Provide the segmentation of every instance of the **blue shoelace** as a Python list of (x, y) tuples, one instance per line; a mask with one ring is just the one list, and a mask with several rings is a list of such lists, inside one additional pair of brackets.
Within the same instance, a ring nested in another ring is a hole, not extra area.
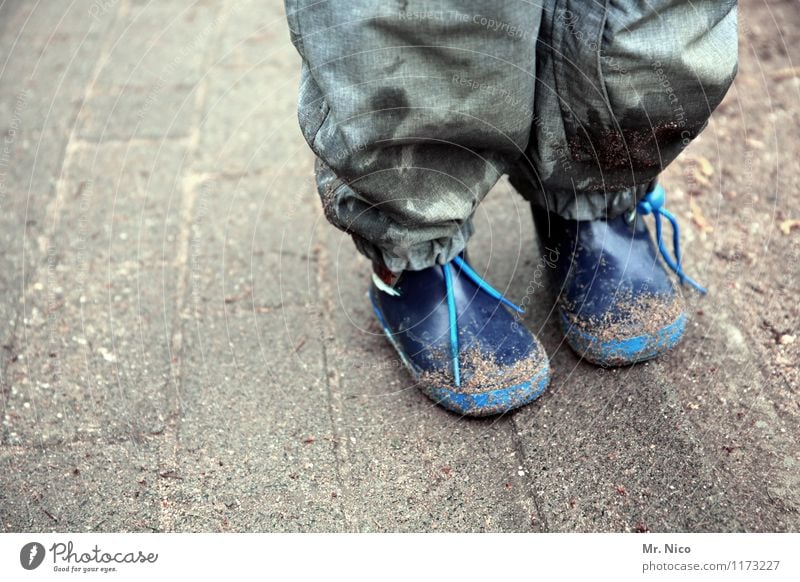
[[(679, 226), (676, 217), (663, 207), (665, 203), (666, 194), (664, 188), (658, 184), (654, 189), (645, 196), (637, 205), (638, 214), (645, 215), (653, 214), (656, 231), (656, 238), (659, 250), (665, 262), (677, 275), (681, 284), (688, 283), (704, 296), (708, 291), (684, 272), (681, 263), (681, 255), (679, 241)], [(665, 218), (671, 223), (673, 234), (673, 246), (674, 260), (667, 250), (663, 240), (661, 216)]]
[(453, 284), (452, 262), (456, 264), (464, 275), (474, 282), (480, 289), (495, 299), (519, 313), (524, 313), (524, 309), (511, 302), (479, 276), (461, 257), (455, 257), (451, 263), (442, 266), (445, 280), (449, 321), (450, 343), (451, 355), (455, 385), (460, 388), (461, 382), (460, 373), (457, 316)]

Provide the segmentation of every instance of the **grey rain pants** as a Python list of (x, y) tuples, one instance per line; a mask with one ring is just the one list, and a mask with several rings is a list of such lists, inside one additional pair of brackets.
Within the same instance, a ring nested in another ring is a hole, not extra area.
[(303, 60), (298, 109), (302, 133), (317, 157), (317, 185), (328, 221), (352, 235), (359, 250), (394, 271), (417, 270), (449, 261), (463, 249), (472, 232), (471, 218), (480, 201), (504, 173), (516, 188), (537, 207), (576, 221), (612, 217), (630, 208), (643, 196), (662, 170), (698, 135), (730, 86), (737, 68), (737, 0), (316, 0), (285, 0), (292, 41)]

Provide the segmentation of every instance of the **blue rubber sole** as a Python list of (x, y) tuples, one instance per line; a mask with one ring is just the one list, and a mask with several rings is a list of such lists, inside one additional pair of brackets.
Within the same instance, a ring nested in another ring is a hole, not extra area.
[[(450, 411), (461, 415), (479, 417), (501, 414), (530, 403), (541, 395), (549, 384), (549, 362), (545, 361), (545, 365), (533, 378), (511, 386), (477, 393), (465, 393), (441, 386), (420, 386), (420, 390), (437, 404)], [(397, 352), (405, 366), (417, 381), (422, 374), (413, 364), (395, 340), (384, 319), (370, 291), (368, 295), (375, 314), (385, 335)]]
[(599, 338), (582, 330), (570, 323), (566, 315), (561, 311), (561, 323), (563, 332), (570, 347), (580, 356), (591, 362), (602, 366), (611, 367), (623, 366), (645, 361), (657, 357), (677, 345), (682, 337), (686, 327), (687, 319), (686, 315), (682, 313), (675, 321), (653, 333), (623, 339), (603, 341)]
[(421, 387), (421, 391), (435, 402), (446, 409), (459, 414), (469, 416), (488, 416), (505, 413), (530, 403), (541, 395), (549, 383), (549, 365), (544, 367), (534, 378), (515, 385), (485, 392), (475, 393), (460, 393), (444, 387)]

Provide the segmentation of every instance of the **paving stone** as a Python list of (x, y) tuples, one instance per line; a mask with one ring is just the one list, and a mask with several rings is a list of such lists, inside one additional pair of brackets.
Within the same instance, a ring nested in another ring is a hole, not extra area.
[[(328, 225), (320, 220), (317, 210), (318, 201), (309, 179), (263, 174), (229, 177), (212, 174), (197, 174), (195, 211), (191, 227), (191, 244), (189, 276), (195, 294), (211, 287), (216, 295), (205, 294), (201, 303), (192, 297), (194, 308), (202, 311), (206, 301), (228, 300), (234, 309), (267, 310), (284, 305), (305, 305), (316, 300), (316, 268), (313, 263), (320, 244), (318, 230)], [(217, 284), (219, 277), (225, 280), (225, 297)]]
[(36, 445), (62, 442), (82, 438), (115, 438), (162, 432), (167, 412), (171, 354), (170, 349), (177, 280), (175, 259), (180, 191), (175, 192), (175, 181), (180, 177), (183, 149), (179, 146), (154, 147), (118, 145), (82, 148), (71, 158), (45, 233), (34, 242), (37, 263), (23, 293), (22, 321), (17, 323), (11, 361), (6, 372), (12, 381), (4, 406), (3, 441), (12, 444)]
[[(297, 260), (280, 272), (269, 230), (260, 227), (257, 210), (264, 192), (222, 181), (206, 189), (200, 183), (194, 223), (183, 336), (182, 375), (176, 470), (182, 479), (170, 484), (168, 495), (172, 503), (166, 513), (177, 531), (216, 530), (257, 531), (335, 531), (346, 529), (340, 487), (337, 477), (336, 438), (331, 426), (321, 340), (305, 305), (287, 299), (281, 304), (280, 295), (267, 289), (279, 276), (294, 289), (303, 278), (304, 262)], [(231, 185), (231, 193), (225, 196), (210, 195)]]
[(304, 141), (298, 125), (296, 111), (296, 96), (299, 83), (299, 62), (289, 54), (288, 62), (245, 69), (227, 69), (219, 66), (211, 70), (206, 112), (201, 124), (200, 159), (203, 167), (214, 168), (222, 172), (239, 172), (266, 171), (272, 173), (306, 174), (313, 165), (313, 157)]
[(203, 0), (190, 2), (158, 2), (154, 1), (134, 2), (129, 4), (123, 18), (117, 21), (109, 34), (113, 40), (107, 60), (96, 80), (96, 85), (100, 90), (139, 87), (149, 88), (167, 86), (195, 85), (204, 75), (203, 65), (208, 48), (215, 46), (216, 40), (224, 26), (225, 20), (221, 2)]
[(53, 448), (7, 448), (0, 451), (0, 523), (4, 532), (34, 531), (41, 532), (148, 532), (157, 530), (160, 502), (157, 486), (161, 471), (158, 464), (158, 447), (152, 438), (143, 440), (101, 444), (80, 442)]
[(195, 87), (187, 85), (156, 87), (149, 89), (129, 87), (116, 92), (93, 94), (83, 105), (78, 116), (78, 135), (81, 139), (89, 141), (144, 139), (158, 140), (188, 137), (192, 130), (193, 116), (195, 108)]

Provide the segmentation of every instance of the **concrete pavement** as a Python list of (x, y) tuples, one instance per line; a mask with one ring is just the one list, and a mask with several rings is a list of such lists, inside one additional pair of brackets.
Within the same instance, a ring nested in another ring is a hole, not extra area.
[[(707, 130), (664, 175), (672, 209), (681, 218), (688, 271), (712, 289), (709, 298), (693, 299), (688, 337), (675, 352), (653, 363), (605, 371), (580, 361), (563, 343), (551, 313), (552, 295), (537, 287), (527, 319), (552, 356), (553, 381), (547, 393), (533, 405), (501, 418), (465, 421), (439, 409), (419, 393), (378, 330), (365, 297), (368, 267), (346, 236), (326, 225), (313, 185), (312, 159), (294, 118), (299, 59), (290, 44), (281, 2), (86, 0), (55, 3), (11, 1), (0, 4), (0, 336), (0, 522), (3, 531), (794, 531), (800, 530), (800, 340), (798, 336), (800, 279), (800, 161), (796, 131), (800, 117), (800, 17), (791, 2), (742, 0), (740, 76)], [(538, 259), (529, 210), (504, 179), (479, 209), (472, 255), (489, 280), (515, 301), (524, 297)]]

